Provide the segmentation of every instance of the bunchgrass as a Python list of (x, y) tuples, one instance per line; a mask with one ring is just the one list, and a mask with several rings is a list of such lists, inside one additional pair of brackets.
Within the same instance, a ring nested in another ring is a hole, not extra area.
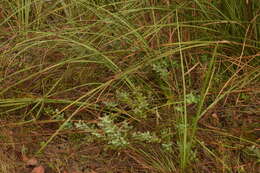
[[(36, 141), (30, 151), (38, 157), (47, 157), (48, 149), (55, 148), (58, 139), (80, 134), (77, 140), (67, 142), (78, 147), (77, 141), (81, 141), (81, 145), (96, 145), (108, 154), (115, 153), (119, 156), (123, 153), (132, 160), (132, 164), (138, 164), (130, 171), (165, 172), (240, 172), (247, 170), (253, 172), (257, 170), (256, 166), (259, 162), (259, 130), (257, 122), (259, 90), (260, 24), (260, 7), (256, 0), (247, 1), (243, 0), (212, 1), (200, 0), (189, 1), (115, 0), (111, 1), (101, 0), (86, 1), (82, 0), (27, 0), (13, 1), (1, 0), (0, 5), (0, 29), (5, 32), (0, 32), (0, 127), (8, 130), (9, 128), (30, 129), (31, 133), (25, 135), (31, 137)], [(0, 172), (5, 172), (11, 168), (17, 171), (13, 163), (9, 166), (1, 164)], [(28, 143), (19, 134), (15, 144)], [(99, 154), (100, 160), (107, 160), (107, 155)], [(0, 143), (2, 145), (10, 145), (9, 141)], [(0, 134), (0, 138), (5, 138), (6, 134)], [(128, 171), (128, 166), (124, 164), (124, 169)], [(34, 133), (39, 134), (35, 140)], [(7, 162), (1, 158), (0, 163)], [(122, 169), (122, 165), (115, 165)]]

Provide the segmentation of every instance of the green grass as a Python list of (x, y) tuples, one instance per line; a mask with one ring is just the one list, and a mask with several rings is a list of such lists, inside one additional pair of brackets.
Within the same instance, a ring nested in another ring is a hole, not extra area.
[[(1, 133), (0, 138), (6, 139), (0, 145), (12, 147), (12, 152), (22, 150), (21, 146), (28, 148), (28, 153), (42, 159), (44, 163), (51, 165), (48, 161), (55, 156), (64, 163), (63, 167), (72, 167), (62, 155), (54, 156), (51, 151), (62, 143), (75, 149), (73, 163), (80, 168), (91, 161), (89, 154), (81, 153), (81, 149), (96, 146), (100, 152), (94, 161), (103, 164), (99, 171), (161, 172), (256, 172), (259, 161), (259, 111), (258, 106), (259, 102), (260, 12), (260, 7), (256, 0), (219, 1), (215, 0), (209, 1), (204, 0), (184, 1), (123, 0), (105, 1), (64, 0), (52, 1), (30, 0), (12, 1), (2, 0), (0, 4), (0, 29), (5, 32), (0, 32), (0, 120), (3, 131), (13, 131), (12, 135)], [(18, 160), (6, 165), (6, 159), (1, 159), (0, 172), (17, 171), (21, 165)], [(3, 156), (7, 149), (3, 148), (0, 152)], [(120, 158), (117, 160), (112, 158), (116, 155)], [(88, 171), (97, 169), (88, 167)]]

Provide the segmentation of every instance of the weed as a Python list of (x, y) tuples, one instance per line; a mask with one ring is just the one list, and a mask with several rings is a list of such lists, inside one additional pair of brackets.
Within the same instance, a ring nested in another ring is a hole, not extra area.
[(137, 88), (134, 92), (130, 94), (131, 93), (121, 91), (120, 93), (118, 90), (117, 95), (119, 102), (126, 104), (129, 108), (133, 114), (135, 118), (140, 119), (146, 119), (147, 117), (147, 113), (150, 108), (150, 103), (148, 102), (149, 96), (149, 94), (143, 94), (142, 91), (141, 92), (139, 87), (139, 91)]

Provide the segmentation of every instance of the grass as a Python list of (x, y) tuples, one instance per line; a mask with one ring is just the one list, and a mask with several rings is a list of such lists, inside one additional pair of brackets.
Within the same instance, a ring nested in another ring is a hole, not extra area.
[[(142, 1), (132, 0), (97, 1), (67, 0), (51, 1), (31, 0), (11, 1), (1, 0), (0, 5), (0, 26), (2, 31), (0, 35), (0, 107), (1, 133), (0, 172), (18, 172), (24, 167), (14, 153), (21, 152), (26, 148), (26, 154), (36, 157), (55, 171), (74, 168), (86, 172), (92, 171), (101, 172), (247, 172), (256, 172), (259, 167), (259, 102), (260, 12), (260, 7), (256, 0), (220, 1), (181, 1), (175, 0), (158, 1), (146, 0)], [(9, 154), (14, 156), (9, 162), (4, 156)], [(61, 150), (69, 151), (57, 154)]]

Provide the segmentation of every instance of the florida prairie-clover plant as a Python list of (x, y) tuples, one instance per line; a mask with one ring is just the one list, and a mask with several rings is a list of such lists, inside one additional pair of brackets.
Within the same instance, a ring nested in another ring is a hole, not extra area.
[[(150, 94), (145, 94), (140, 91), (141, 90), (137, 88), (137, 90), (131, 93), (125, 92), (126, 91), (121, 91), (117, 92), (117, 97), (119, 101), (127, 105), (130, 110), (131, 114), (137, 118), (140, 119), (146, 119), (147, 117), (147, 113), (150, 107), (150, 105), (148, 101), (150, 98)], [(145, 96), (146, 95), (148, 96)]]
[(166, 150), (167, 151), (171, 151), (172, 143), (171, 144), (172, 139), (170, 135), (165, 133), (169, 133), (169, 131), (162, 131), (159, 138), (155, 133), (152, 133), (148, 131), (144, 132), (134, 131), (133, 127), (129, 125), (130, 124), (126, 121), (119, 123), (120, 125), (116, 124), (112, 118), (118, 116), (113, 113), (111, 113), (103, 116), (104, 117), (99, 118), (99, 122), (96, 125), (90, 124), (80, 121), (74, 124), (77, 129), (85, 130), (92, 135), (92, 137), (104, 142), (107, 144), (107, 148), (116, 150), (126, 148), (133, 143), (154, 143), (161, 144), (162, 148)]
[[(49, 106), (45, 108), (44, 109), (44, 113), (49, 116), (51, 116), (51, 119), (56, 120), (62, 120), (60, 121), (66, 120), (65, 113), (63, 112), (61, 112), (61, 114), (59, 109), (53, 109), (53, 108)], [(71, 121), (67, 122), (64, 126), (64, 129), (69, 129), (73, 128), (73, 123)]]
[[(109, 112), (100, 117), (97, 124), (88, 124), (82, 121), (74, 123), (75, 127), (78, 129), (84, 130), (88, 133), (95, 139), (106, 143), (107, 148), (114, 149), (121, 149), (129, 147), (129, 145), (139, 143), (153, 143), (160, 144), (164, 150), (168, 152), (172, 151), (172, 147), (173, 145), (172, 141), (173, 136), (170, 129), (164, 129), (157, 134), (149, 131), (140, 132), (132, 127), (127, 120), (120, 121), (119, 124), (117, 118), (121, 116), (120, 113), (115, 113)], [(140, 88), (138, 88), (133, 92), (129, 93), (124, 91), (118, 91), (116, 95), (117, 95), (118, 102), (103, 102), (108, 110), (115, 110), (115, 108), (119, 106), (119, 103), (123, 103), (129, 113), (139, 119), (144, 120), (147, 118), (148, 113), (151, 108), (151, 94), (141, 92)]]

